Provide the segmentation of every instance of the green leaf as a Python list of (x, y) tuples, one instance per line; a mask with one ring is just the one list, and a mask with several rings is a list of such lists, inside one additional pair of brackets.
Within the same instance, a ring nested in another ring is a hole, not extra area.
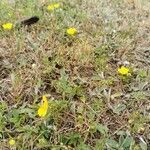
[(121, 147), (125, 149), (128, 148), (130, 148), (131, 145), (133, 141), (134, 141), (132, 137), (127, 136), (124, 140)]
[(108, 139), (106, 143), (106, 144), (109, 150), (110, 149), (112, 150), (117, 149), (118, 150), (119, 149), (119, 145), (116, 141), (112, 139)]
[(22, 108), (19, 113), (22, 114), (28, 114), (30, 118), (34, 118), (36, 113), (34, 112), (36, 111), (30, 108)]
[(83, 143), (81, 143), (77, 146), (76, 150), (91, 150), (89, 146)]
[(60, 136), (61, 140), (61, 141), (64, 145), (69, 144), (67, 145), (72, 145), (77, 146), (79, 142), (80, 143), (84, 141), (83, 140), (80, 134), (78, 133), (71, 132), (73, 133), (69, 133), (66, 135), (62, 135)]
[(95, 150), (103, 150), (105, 146), (106, 140), (107, 139), (103, 138), (101, 139), (96, 141), (96, 143)]
[(101, 134), (106, 135), (108, 131), (108, 130), (107, 126), (100, 124), (98, 124), (97, 126), (96, 124), (96, 128)]
[(119, 104), (113, 108), (113, 112), (119, 115), (122, 111), (126, 109), (126, 105), (124, 104)]
[(19, 110), (16, 109), (12, 110), (9, 114), (9, 120), (10, 122), (16, 124), (14, 125), (19, 125), (20, 123), (20, 119)]
[(132, 147), (133, 146), (135, 142), (133, 138), (129, 135), (130, 134), (124, 131), (120, 131), (116, 134), (119, 135), (120, 135), (119, 140), (119, 142), (120, 148), (124, 149), (128, 149)]

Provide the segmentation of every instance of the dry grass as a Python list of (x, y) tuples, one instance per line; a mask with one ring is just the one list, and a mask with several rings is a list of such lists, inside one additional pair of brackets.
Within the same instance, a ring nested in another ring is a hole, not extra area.
[[(150, 119), (149, 114), (150, 94), (150, 55), (149, 51), (150, 45), (149, 5), (148, 0), (127, 0), (121, 1), (117, 0), (86, 0), (58, 1), (61, 5), (62, 9), (52, 12), (47, 12), (46, 7), (50, 2), (46, 0), (42, 1), (28, 0), (10, 4), (6, 3), (0, 2), (0, 24), (10, 21), (14, 23), (23, 18), (36, 14), (40, 16), (40, 21), (33, 26), (19, 29), (15, 28), (10, 31), (5, 31), (0, 27), (0, 143), (1, 141), (0, 149), (48, 149), (59, 150), (63, 149), (92, 150), (102, 150), (106, 149), (111, 150), (117, 149), (130, 150), (144, 150), (149, 149), (150, 132), (149, 127)], [(49, 100), (50, 109), (46, 118), (42, 119), (37, 116), (37, 110), (43, 94), (46, 94)], [(130, 77), (124, 78), (117, 74), (117, 67), (125, 61), (129, 61), (132, 72)], [(68, 27), (76, 27), (79, 33), (73, 38), (65, 34)], [(17, 143), (12, 147), (7, 143), (12, 137)], [(11, 17), (7, 14), (11, 12)]]

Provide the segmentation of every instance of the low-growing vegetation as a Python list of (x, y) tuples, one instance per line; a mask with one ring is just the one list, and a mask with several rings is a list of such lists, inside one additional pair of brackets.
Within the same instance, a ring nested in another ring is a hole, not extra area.
[[(1, 0), (0, 3), (0, 149), (35, 150), (92, 150), (148, 150), (150, 147), (150, 49), (150, 33), (149, 14), (150, 2), (146, 0), (68, 0)], [(29, 26), (18, 26), (22, 20), (33, 16), (39, 16), (39, 22)]]

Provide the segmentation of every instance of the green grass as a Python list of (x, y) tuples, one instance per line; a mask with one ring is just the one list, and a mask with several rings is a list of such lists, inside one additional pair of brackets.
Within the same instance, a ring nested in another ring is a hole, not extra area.
[[(37, 149), (66, 150), (148, 150), (150, 146), (149, 142), (150, 138), (149, 126), (150, 122), (149, 108), (150, 104), (150, 62), (148, 25), (149, 9), (146, 8), (150, 4), (148, 0), (140, 1), (128, 1), (91, 0), (83, 1), (79, 0), (65, 1), (66, 0), (50, 1), (24, 0), (9, 4), (4, 0), (0, 0), (0, 25), (10, 21), (14, 24), (23, 19), (35, 15), (40, 16), (40, 21), (36, 24), (30, 27), (18, 29), (14, 28), (10, 31), (4, 31), (0, 26), (0, 149), (16, 149), (20, 150)], [(37, 113), (43, 95), (47, 96), (49, 105), (48, 112), (44, 118), (40, 118)], [(131, 71), (131, 76), (124, 77), (118, 74), (117, 69), (124, 61), (130, 61), (129, 67)], [(59, 2), (62, 7), (51, 12), (46, 11), (47, 6), (53, 2)], [(73, 37), (67, 35), (66, 30), (70, 27), (74, 27), (78, 30), (78, 34)], [(13, 139), (17, 142), (13, 146), (9, 145), (9, 139)]]

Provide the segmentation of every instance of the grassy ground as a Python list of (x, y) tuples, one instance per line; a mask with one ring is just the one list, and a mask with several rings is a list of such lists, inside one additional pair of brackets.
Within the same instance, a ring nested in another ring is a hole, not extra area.
[[(23, 0), (15, 2), (0, 0), (0, 25), (7, 22), (11, 22), (14, 24), (19, 20), (33, 15), (37, 15), (41, 18), (38, 23), (30, 27), (18, 29), (14, 28), (10, 31), (5, 31), (0, 27), (0, 149), (4, 150), (9, 149), (27, 150), (32, 149), (67, 150), (147, 150), (150, 148), (150, 82), (150, 20), (149, 12), (150, 4), (148, 0), (62, 0), (59, 1)], [(46, 117), (42, 118), (36, 115), (43, 95), (47, 96), (49, 103), (49, 108)], [(117, 68), (124, 63), (124, 61), (128, 61), (131, 75), (127, 76), (118, 75)], [(46, 10), (47, 6), (55, 1), (61, 4), (60, 8), (49, 12)], [(78, 30), (78, 34), (72, 37), (66, 34), (66, 29), (70, 27), (74, 27)], [(9, 145), (11, 139), (15, 140), (15, 144)]]

